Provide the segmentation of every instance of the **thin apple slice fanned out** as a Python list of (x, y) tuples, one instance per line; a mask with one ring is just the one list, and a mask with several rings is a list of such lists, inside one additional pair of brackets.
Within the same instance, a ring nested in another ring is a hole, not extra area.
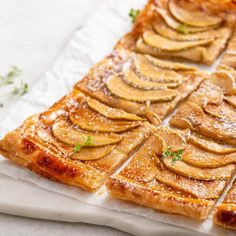
[(234, 122), (236, 122), (236, 110), (231, 106), (225, 102), (222, 103), (222, 104), (218, 106), (209, 104), (204, 107), (204, 111), (208, 114), (212, 116), (220, 119), (229, 121)]
[(146, 101), (155, 102), (159, 102), (170, 101), (174, 99), (176, 97), (177, 93), (176, 91), (168, 89), (162, 90), (153, 91), (137, 89), (130, 86), (129, 85), (122, 81), (122, 79), (115, 75), (113, 75), (107, 80), (106, 85), (109, 90), (112, 94), (124, 99), (137, 102), (148, 102)]
[(202, 62), (202, 59), (206, 53), (207, 49), (203, 47), (196, 47), (185, 50), (179, 51), (166, 51), (160, 50), (149, 45), (145, 43), (144, 42), (142, 38), (141, 37), (137, 40), (136, 44), (136, 48), (137, 52), (144, 54), (149, 54), (157, 57), (166, 58), (181, 58), (189, 60), (196, 62)]
[(114, 149), (116, 145), (106, 145), (108, 146), (98, 147), (89, 147), (91, 148), (82, 147), (80, 151), (78, 152), (74, 152), (70, 157), (71, 159), (76, 160), (84, 161), (97, 160), (102, 158), (106, 156)]
[(147, 31), (143, 33), (143, 35), (144, 41), (149, 45), (157, 49), (167, 51), (179, 51), (184, 50), (195, 47), (204, 45), (208, 45), (208, 44), (213, 42), (213, 38), (195, 41), (185, 41), (187, 42), (176, 41), (170, 40), (157, 34), (152, 31)]
[(188, 193), (198, 198), (211, 199), (218, 198), (223, 189), (225, 185), (225, 181), (220, 181), (216, 180), (214, 181), (197, 181), (174, 173), (174, 172), (162, 167), (157, 166), (157, 170), (156, 179), (161, 182), (167, 185), (175, 188)]
[(139, 121), (144, 119), (134, 114), (128, 113), (123, 110), (117, 108), (113, 108), (106, 105), (102, 103), (97, 100), (87, 97), (87, 102), (89, 107), (95, 111), (106, 117), (111, 119), (124, 120)]
[(206, 31), (214, 27), (198, 27), (186, 26), (180, 22), (174, 19), (168, 10), (169, 9), (162, 8), (158, 7), (160, 8), (157, 8), (157, 11), (162, 17), (168, 26), (177, 31), (182, 32), (183, 32), (182, 28), (184, 27), (184, 33), (193, 33)]
[(232, 95), (234, 96), (225, 96), (224, 99), (226, 102), (235, 108), (236, 108), (236, 95)]
[(139, 126), (141, 122), (121, 121), (115, 121), (107, 118), (97, 113), (90, 109), (90, 108), (79, 107), (75, 109), (76, 110), (70, 112), (69, 117), (72, 123), (76, 125), (80, 128), (84, 130), (96, 132), (111, 132), (118, 133), (126, 131), (134, 128)]
[(225, 166), (229, 164), (236, 164), (236, 153), (226, 154), (219, 154), (211, 152), (205, 152), (207, 151), (201, 149), (194, 145), (190, 144), (189, 144), (184, 153), (182, 156), (182, 159), (184, 162), (196, 167), (205, 168), (215, 168)]
[[(179, 150), (180, 149), (185, 149), (186, 145), (186, 141), (184, 137), (178, 132), (173, 129), (167, 128), (169, 127), (162, 126), (158, 128), (156, 132), (164, 141), (165, 142), (165, 146), (170, 148), (171, 146), (171, 151), (174, 152)], [(161, 153), (155, 152), (160, 155)]]
[(139, 149), (138, 154), (134, 155), (134, 156), (130, 163), (125, 167), (125, 171), (122, 171), (122, 175), (128, 178), (130, 178), (140, 182), (146, 183), (151, 181), (156, 178), (157, 171), (156, 162), (156, 158), (152, 155), (154, 155), (154, 150), (158, 141), (158, 137), (155, 135), (151, 135), (148, 139), (143, 146)]
[(194, 144), (195, 145), (204, 150), (215, 153), (220, 154), (227, 154), (231, 153), (236, 152), (236, 147), (230, 146), (224, 144), (218, 143), (212, 140), (203, 138), (204, 137), (200, 137), (194, 134), (193, 133), (190, 137), (190, 143)]
[(163, 83), (174, 83), (178, 84), (182, 83), (183, 78), (182, 77), (180, 74), (172, 70), (159, 68), (154, 65), (152, 65), (146, 57), (142, 55), (136, 55), (135, 59), (134, 60), (134, 64), (137, 71), (139, 73), (146, 79), (154, 82)]
[(235, 170), (235, 166), (236, 165), (232, 164), (225, 166), (212, 169), (204, 169), (190, 165), (182, 161), (181, 160), (177, 161), (173, 164), (171, 156), (166, 158), (163, 158), (163, 162), (168, 169), (174, 172), (183, 176), (198, 180), (220, 180), (229, 179), (234, 171)]
[(169, 9), (171, 13), (175, 18), (181, 22), (191, 26), (198, 27), (209, 27), (221, 24), (222, 20), (222, 18), (217, 16), (210, 15), (202, 10), (188, 10), (183, 8), (179, 6), (176, 0), (169, 0)]
[(211, 30), (211, 31), (202, 32), (193, 34), (184, 34), (177, 32), (179, 31), (174, 30), (167, 26), (163, 20), (159, 20), (159, 19), (153, 23), (153, 27), (156, 32), (162, 36), (167, 38), (171, 40), (180, 41), (192, 41), (209, 39), (213, 39), (220, 36), (219, 35), (220, 32)]
[(148, 81), (141, 78), (133, 71), (133, 70), (129, 69), (124, 72), (124, 75), (123, 79), (125, 82), (133, 87), (145, 90), (157, 90), (171, 88), (175, 88), (179, 85), (176, 83), (163, 83)]
[(192, 66), (185, 64), (171, 61), (165, 60), (161, 60), (157, 58), (153, 57), (149, 55), (145, 55), (145, 56), (154, 66), (159, 67), (165, 69), (180, 71), (189, 71), (187, 70), (193, 71), (197, 70), (197, 67)]
[(198, 90), (191, 94), (188, 100), (190, 102), (195, 103), (202, 107), (204, 107), (208, 104), (220, 105), (222, 102), (224, 98), (224, 94), (222, 89), (218, 86), (213, 84), (206, 81), (204, 82), (203, 82)]
[(210, 76), (209, 82), (214, 84), (222, 88), (224, 92), (224, 94), (231, 95), (235, 95), (236, 93), (236, 84), (234, 76), (231, 73), (224, 70), (219, 71), (215, 72)]
[(171, 118), (170, 123), (171, 124), (181, 128), (188, 128), (198, 132), (203, 135), (220, 140), (224, 141), (224, 142), (229, 144), (236, 145), (236, 123), (227, 121), (228, 120), (223, 120), (217, 119), (204, 113), (201, 107), (196, 104), (189, 102), (186, 103), (182, 105), (181, 105), (179, 109), (175, 115)]
[[(52, 129), (53, 135), (59, 140), (64, 143), (71, 145), (84, 145), (85, 141), (86, 141), (86, 137), (89, 137), (91, 139), (92, 147), (104, 146), (110, 144), (114, 144), (120, 142), (123, 138), (119, 135), (111, 133), (100, 133), (86, 132), (76, 128), (68, 122), (64, 120), (59, 120), (53, 123)], [(85, 146), (91, 146), (90, 144), (86, 145), (85, 143)]]

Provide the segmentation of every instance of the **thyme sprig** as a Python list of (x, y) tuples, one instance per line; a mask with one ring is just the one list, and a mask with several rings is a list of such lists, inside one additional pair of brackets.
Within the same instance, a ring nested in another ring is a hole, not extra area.
[(171, 151), (172, 147), (171, 146), (169, 147), (165, 150), (163, 151), (162, 156), (163, 158), (172, 157), (172, 163), (173, 165), (178, 161), (182, 159), (182, 155), (184, 150), (182, 149), (180, 149), (176, 151)]
[(138, 9), (132, 9), (134, 8), (130, 9), (129, 14), (130, 19), (131, 18), (133, 24), (135, 22), (137, 17), (140, 12), (140, 10)]
[(94, 145), (93, 140), (92, 142), (92, 137), (90, 136), (84, 136), (82, 135), (83, 140), (84, 138), (84, 142), (83, 144), (79, 144), (75, 145), (74, 150), (73, 148), (74, 152), (78, 152), (82, 150), (80, 149), (85, 146), (90, 146)]

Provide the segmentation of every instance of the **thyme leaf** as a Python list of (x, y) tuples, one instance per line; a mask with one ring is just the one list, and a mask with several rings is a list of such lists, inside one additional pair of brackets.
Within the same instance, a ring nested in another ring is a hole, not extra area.
[(133, 24), (135, 22), (137, 17), (140, 12), (140, 10), (138, 9), (132, 9), (134, 8), (130, 9), (129, 14), (130, 19), (131, 18)]

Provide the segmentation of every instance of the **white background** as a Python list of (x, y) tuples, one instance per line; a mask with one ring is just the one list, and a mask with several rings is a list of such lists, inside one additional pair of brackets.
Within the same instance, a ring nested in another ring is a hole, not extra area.
[[(76, 29), (80, 27), (85, 23), (87, 18), (96, 10), (96, 5), (103, 0), (6, 0), (8, 1), (0, 0), (0, 74), (7, 72), (10, 65), (17, 65), (23, 72), (22, 78), (31, 85), (42, 76), (42, 75), (50, 66), (66, 44)], [(105, 227), (82, 224), (75, 224), (56, 222), (44, 221), (24, 218), (0, 214), (0, 235), (6, 236), (17, 235), (42, 235), (46, 236), (75, 235), (127, 235), (127, 234)], [(7, 116), (7, 109), (5, 106), (4, 111)]]

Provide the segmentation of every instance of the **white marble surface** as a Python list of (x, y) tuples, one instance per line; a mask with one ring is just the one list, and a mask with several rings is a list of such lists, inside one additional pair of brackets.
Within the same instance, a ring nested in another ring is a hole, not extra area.
[[(64, 47), (67, 42), (73, 33), (78, 27), (82, 26), (93, 10), (96, 10), (96, 5), (100, 0), (9, 0), (0, 2), (0, 73), (6, 72), (10, 65), (16, 65), (23, 70), (23, 74), (22, 78), (31, 85), (38, 79), (51, 64)], [(128, 235), (117, 230), (106, 227), (77, 223), (67, 223), (47, 221), (17, 217), (8, 215), (0, 214), (0, 235), (20, 235), (24, 236), (29, 235), (43, 235), (47, 236), (74, 235)], [(4, 110), (7, 116), (7, 109), (5, 106)]]

